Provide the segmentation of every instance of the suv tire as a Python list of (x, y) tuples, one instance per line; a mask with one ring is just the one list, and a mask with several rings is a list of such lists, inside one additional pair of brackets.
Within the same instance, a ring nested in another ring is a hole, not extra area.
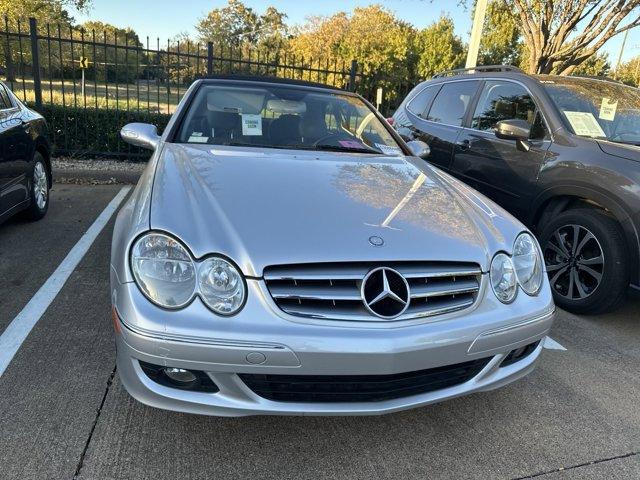
[(544, 225), (539, 238), (555, 302), (559, 307), (574, 313), (596, 314), (615, 309), (624, 299), (629, 281), (629, 271), (626, 253), (627, 248), (623, 233), (617, 222), (605, 213), (595, 209), (582, 208), (564, 211)]

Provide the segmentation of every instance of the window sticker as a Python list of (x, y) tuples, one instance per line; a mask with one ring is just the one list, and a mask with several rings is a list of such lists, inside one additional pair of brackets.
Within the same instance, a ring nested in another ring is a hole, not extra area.
[(262, 136), (262, 118), (260, 114), (242, 114), (242, 132), (243, 136)]
[(618, 101), (612, 101), (607, 97), (603, 97), (599, 113), (599, 118), (604, 120), (613, 121), (615, 117)]
[(577, 135), (596, 137), (605, 137), (606, 135), (592, 113), (588, 112), (583, 112), (565, 111), (563, 112)]
[(389, 146), (385, 144), (375, 143), (375, 145), (383, 154), (388, 155), (401, 155), (402, 151), (397, 147)]

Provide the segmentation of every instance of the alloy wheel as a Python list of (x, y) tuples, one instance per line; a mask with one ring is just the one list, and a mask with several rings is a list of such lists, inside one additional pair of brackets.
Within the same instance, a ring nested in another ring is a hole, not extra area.
[(34, 168), (33, 180), (33, 184), (34, 194), (35, 201), (39, 209), (42, 210), (45, 208), (48, 198), (48, 181), (46, 171), (44, 166), (41, 162), (37, 162)]
[(570, 300), (582, 300), (592, 295), (601, 283), (604, 271), (604, 254), (601, 246), (594, 234), (582, 225), (565, 225), (556, 230), (544, 247), (544, 256), (546, 268), (550, 279), (551, 286), (557, 294)]

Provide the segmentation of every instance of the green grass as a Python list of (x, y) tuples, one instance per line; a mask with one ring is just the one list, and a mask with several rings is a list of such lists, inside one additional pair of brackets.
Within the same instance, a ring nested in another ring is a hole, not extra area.
[[(93, 108), (168, 114), (173, 113), (181, 97), (186, 90), (186, 86), (165, 85), (129, 84), (100, 83), (89, 80), (85, 81), (85, 95), (83, 96), (79, 78), (75, 84), (70, 80), (55, 80), (43, 79), (41, 83), (42, 87), (42, 99), (44, 104), (59, 105), (70, 107), (84, 107)], [(14, 82), (5, 82), (20, 99), (30, 103), (35, 102), (35, 95), (32, 78), (19, 78)]]

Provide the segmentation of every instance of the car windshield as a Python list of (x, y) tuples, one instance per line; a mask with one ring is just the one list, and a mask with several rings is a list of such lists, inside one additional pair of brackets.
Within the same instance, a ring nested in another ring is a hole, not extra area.
[(194, 143), (216, 145), (339, 151), (358, 153), (387, 154), (398, 155), (402, 153), (399, 145), (371, 108), (357, 96), (295, 86), (249, 83), (245, 85), (220, 83), (216, 84), (204, 84), (198, 91), (185, 116), (175, 141), (179, 143)]
[(559, 77), (542, 81), (546, 90), (575, 134), (583, 136), (604, 139), (614, 142), (640, 145), (640, 93), (639, 89), (608, 81), (581, 78)]

